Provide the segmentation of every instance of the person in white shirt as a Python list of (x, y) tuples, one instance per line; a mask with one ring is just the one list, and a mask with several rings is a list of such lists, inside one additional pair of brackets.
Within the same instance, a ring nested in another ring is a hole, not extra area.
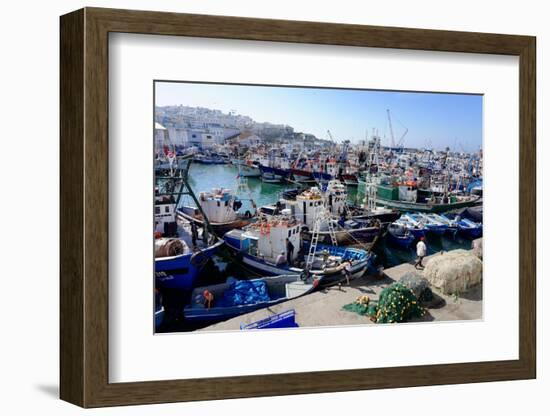
[(422, 263), (423, 258), (425, 257), (427, 253), (427, 249), (426, 245), (424, 241), (425, 237), (422, 236), (416, 246), (417, 258), (415, 265), (414, 265), (416, 269), (424, 269), (424, 267)]

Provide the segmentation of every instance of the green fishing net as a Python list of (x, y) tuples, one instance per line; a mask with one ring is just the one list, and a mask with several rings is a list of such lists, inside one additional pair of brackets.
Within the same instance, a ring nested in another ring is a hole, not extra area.
[(422, 317), (425, 313), (425, 311), (411, 290), (401, 283), (394, 283), (381, 291), (379, 298), (376, 313), (373, 317), (377, 323), (388, 323), (405, 322), (413, 318)]
[(378, 302), (370, 301), (367, 296), (361, 296), (355, 302), (342, 306), (343, 310), (369, 316), (375, 323), (388, 323), (405, 322), (411, 318), (420, 317), (425, 314), (425, 310), (420, 305), (418, 300), (411, 290), (401, 283), (395, 283), (382, 290)]

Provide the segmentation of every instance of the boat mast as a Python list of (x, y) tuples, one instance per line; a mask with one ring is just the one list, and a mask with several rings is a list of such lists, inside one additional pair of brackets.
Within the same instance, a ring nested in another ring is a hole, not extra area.
[(160, 191), (161, 187), (159, 185), (159, 196), (166, 196), (175, 197), (175, 207), (178, 207), (182, 196), (187, 195), (192, 198), (202, 216), (204, 223), (203, 232), (205, 233), (204, 238), (205, 241), (209, 241), (209, 235), (215, 235), (212, 227), (189, 183), (189, 170), (195, 154), (191, 153), (183, 156), (176, 156), (175, 162), (171, 164), (168, 176), (161, 168), (161, 172), (156, 173), (155, 176), (157, 182), (166, 181), (165, 192)]

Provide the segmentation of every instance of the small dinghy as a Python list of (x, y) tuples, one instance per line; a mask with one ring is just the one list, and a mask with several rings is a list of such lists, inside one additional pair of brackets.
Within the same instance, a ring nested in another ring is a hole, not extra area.
[(442, 224), (447, 227), (446, 231), (452, 234), (454, 234), (457, 232), (458, 228), (456, 219), (454, 219), (444, 215), (433, 213), (429, 213), (431, 214), (421, 214), (426, 216), (434, 222), (437, 223)]
[(481, 237), (483, 233), (483, 228), (482, 223), (475, 222), (469, 219), (463, 218), (457, 221), (458, 232), (465, 237), (473, 239)]
[(436, 235), (442, 235), (449, 229), (448, 225), (433, 218), (432, 218), (425, 214), (421, 213), (408, 213), (404, 215), (409, 218), (413, 221), (422, 224), (424, 228), (429, 232), (427, 233), (432, 233)]
[(305, 295), (313, 291), (319, 280), (302, 280), (301, 276), (293, 274), (258, 278), (249, 280), (238, 280), (231, 278), (225, 283), (199, 287), (193, 290), (191, 297), (191, 304), (184, 308), (184, 316), (187, 321), (216, 322), (225, 320), (260, 309), (272, 306), (285, 301)]
[(416, 221), (412, 221), (408, 216), (402, 216), (394, 222), (403, 226), (413, 235), (415, 239), (419, 239), (424, 236), (425, 236), (426, 232), (424, 225)]

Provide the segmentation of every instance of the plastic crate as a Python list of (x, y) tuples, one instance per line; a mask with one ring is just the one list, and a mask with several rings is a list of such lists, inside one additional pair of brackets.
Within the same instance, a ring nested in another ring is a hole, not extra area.
[(269, 317), (249, 324), (241, 324), (241, 330), (260, 329), (285, 328), (300, 327), (295, 321), (296, 314), (294, 309), (286, 311)]

